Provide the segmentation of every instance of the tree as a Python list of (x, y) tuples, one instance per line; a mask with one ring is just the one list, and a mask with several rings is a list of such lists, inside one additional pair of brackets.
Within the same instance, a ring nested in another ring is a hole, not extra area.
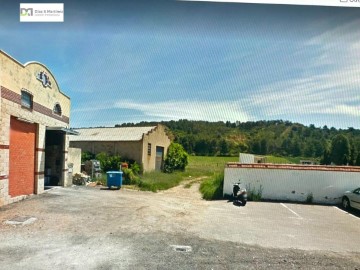
[(350, 143), (351, 146), (350, 155), (349, 165), (355, 165), (356, 161), (358, 155), (356, 147), (354, 143), (355, 142)]
[(332, 140), (331, 147), (331, 160), (334, 164), (339, 165), (347, 165), (347, 164), (350, 159), (350, 146), (348, 138), (344, 135), (340, 134), (335, 136)]
[(255, 138), (251, 143), (251, 152), (255, 154), (260, 154), (261, 152), (261, 145), (259, 139)]
[(323, 143), (323, 153), (322, 157), (320, 161), (320, 164), (325, 165), (330, 165), (331, 163), (331, 145), (329, 141), (324, 140)]
[(260, 154), (265, 155), (267, 154), (268, 150), (267, 151), (268, 145), (267, 140), (264, 138), (260, 140)]
[(314, 145), (312, 141), (307, 141), (309, 142), (306, 142), (304, 149), (304, 155), (307, 157), (312, 157), (314, 156), (315, 148), (314, 150)]
[(356, 166), (360, 166), (360, 153), (358, 153), (357, 158), (355, 164)]
[(330, 165), (331, 163), (331, 154), (329, 149), (325, 149), (323, 155), (322, 160), (321, 158), (320, 164), (326, 165)]
[(185, 168), (188, 164), (188, 155), (184, 149), (181, 144), (175, 143), (171, 143), (168, 149), (168, 151), (164, 164), (164, 172), (169, 173), (171, 173), (177, 170), (185, 170)]
[(316, 157), (321, 157), (321, 156), (324, 151), (324, 146), (323, 148), (324, 143), (318, 140), (319, 141), (314, 141), (313, 148), (314, 146), (315, 156)]
[(121, 157), (118, 155), (110, 155), (104, 152), (102, 152), (96, 155), (96, 159), (100, 161), (101, 169), (104, 172), (115, 170), (119, 170), (120, 169)]
[(220, 150), (220, 155), (228, 155), (229, 151), (229, 149), (228, 144), (226, 140), (222, 139), (219, 144)]
[(95, 154), (92, 153), (88, 151), (85, 151), (81, 153), (81, 162), (84, 162), (95, 158)]

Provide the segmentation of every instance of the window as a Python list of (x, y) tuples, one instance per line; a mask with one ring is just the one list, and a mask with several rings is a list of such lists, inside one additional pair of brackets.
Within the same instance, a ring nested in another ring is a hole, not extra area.
[(148, 155), (151, 155), (151, 145), (152, 144), (148, 143)]
[(55, 105), (53, 111), (54, 113), (60, 116), (61, 116), (62, 112), (61, 107), (58, 103), (56, 104)]
[(25, 91), (21, 91), (21, 103), (22, 107), (29, 108), (27, 109), (32, 109), (33, 105), (33, 101), (32, 101), (33, 99), (31, 94)]

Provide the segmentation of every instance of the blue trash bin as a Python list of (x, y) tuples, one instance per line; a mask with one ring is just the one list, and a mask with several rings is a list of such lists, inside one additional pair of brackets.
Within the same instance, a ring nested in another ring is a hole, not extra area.
[(113, 186), (117, 187), (117, 189), (120, 189), (122, 184), (122, 176), (123, 172), (119, 171), (108, 171), (107, 174), (107, 185), (110, 189)]

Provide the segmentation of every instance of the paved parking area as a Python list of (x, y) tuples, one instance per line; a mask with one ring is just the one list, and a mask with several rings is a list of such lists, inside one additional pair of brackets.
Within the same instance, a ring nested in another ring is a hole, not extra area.
[[(283, 203), (255, 202), (250, 202), (244, 207), (235, 207), (230, 203), (222, 202), (218, 202), (206, 208), (205, 218), (208, 222), (207, 226), (207, 230), (199, 230), (199, 234), (203, 237), (212, 237), (218, 239), (277, 248), (293, 248), (307, 250), (320, 250), (340, 252), (356, 252), (360, 251), (360, 218), (355, 215), (346, 212), (335, 206), (326, 206)], [(221, 232), (218, 228), (221, 223)]]
[[(0, 269), (149, 269), (270, 269), (304, 269), (360, 269), (360, 219), (331, 206), (317, 206), (281, 203), (250, 202), (244, 207), (238, 207), (227, 201), (214, 201), (210, 202), (202, 200), (197, 190), (198, 186), (194, 185), (189, 189), (180, 186), (167, 191), (156, 193), (128, 190), (112, 191), (86, 187), (58, 188), (47, 193), (22, 202), (0, 208)], [(25, 225), (15, 225), (23, 221), (29, 222)], [(177, 251), (173, 246), (181, 246)]]

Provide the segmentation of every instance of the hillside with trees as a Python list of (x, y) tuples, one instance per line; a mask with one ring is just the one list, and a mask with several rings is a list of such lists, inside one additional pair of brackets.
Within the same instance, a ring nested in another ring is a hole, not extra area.
[(330, 128), (326, 126), (320, 127), (315, 127), (314, 125), (306, 126), (302, 124), (282, 120), (266, 121), (244, 122), (231, 123), (233, 122), (216, 122), (180, 120), (176, 121), (127, 123), (115, 125), (119, 127), (134, 126), (144, 126), (155, 125), (159, 123), (164, 125), (168, 128), (168, 132), (173, 141), (182, 145), (187, 152), (192, 155), (209, 156), (236, 156), (241, 152), (265, 155), (312, 158), (317, 160), (323, 164), (329, 164), (333, 163), (339, 165), (345, 164), (354, 165), (360, 165), (360, 130), (352, 128), (342, 129)]

